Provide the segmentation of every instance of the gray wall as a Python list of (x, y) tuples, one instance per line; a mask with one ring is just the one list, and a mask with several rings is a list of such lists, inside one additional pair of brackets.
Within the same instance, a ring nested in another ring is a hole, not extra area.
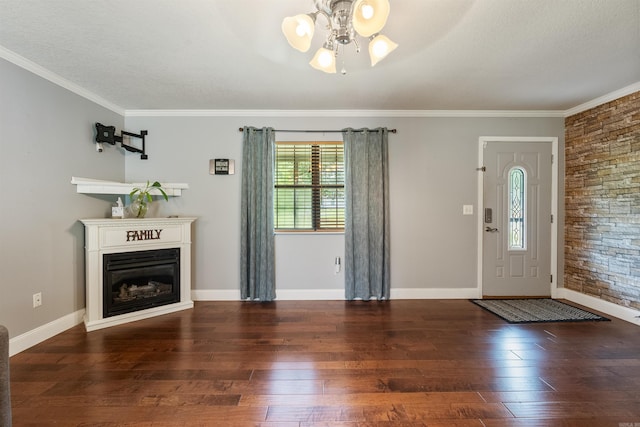
[[(0, 323), (7, 326), (12, 338), (84, 308), (84, 229), (78, 218), (103, 217), (111, 211), (109, 198), (77, 194), (75, 186), (70, 184), (71, 176), (124, 180), (124, 155), (111, 147), (100, 153), (95, 152), (93, 126), (96, 121), (122, 128), (124, 121), (123, 117), (0, 58), (0, 175), (3, 202), (0, 211)], [(32, 294), (42, 292), (43, 306), (32, 309)]]
[[(13, 338), (84, 308), (84, 234), (78, 218), (107, 216), (115, 197), (78, 194), (69, 179), (73, 176), (112, 180), (186, 182), (191, 186), (182, 196), (158, 205), (158, 215), (174, 214), (199, 216), (194, 228), (194, 289), (205, 297), (238, 296), (238, 258), (241, 152), (241, 135), (237, 127), (247, 125), (294, 129), (338, 129), (348, 126), (385, 126), (398, 129), (398, 134), (390, 135), (390, 163), (392, 239), (392, 285), (394, 289), (463, 289), (476, 287), (476, 216), (462, 216), (462, 205), (477, 203), (477, 145), (479, 136), (559, 136), (561, 156), (564, 146), (562, 118), (255, 117), (238, 116), (226, 117), (128, 117), (125, 121), (121, 116), (6, 61), (0, 59), (0, 183), (5, 201), (0, 213), (0, 323), (7, 325)], [(334, 256), (342, 256), (343, 236), (339, 234), (318, 236), (302, 235), (277, 235), (277, 277), (280, 296), (340, 297), (343, 293), (343, 274), (334, 274)], [(135, 132), (147, 128), (149, 161), (108, 145), (103, 153), (95, 152), (93, 124), (97, 121)], [(208, 173), (209, 158), (235, 158), (237, 174), (232, 176), (213, 176)], [(278, 134), (291, 140), (336, 139), (340, 134)], [(43, 292), (43, 307), (32, 309), (32, 294)], [(560, 182), (560, 201), (564, 196)]]
[[(239, 295), (239, 220), (242, 135), (237, 129), (245, 125), (274, 127), (278, 129), (340, 129), (344, 127), (372, 127), (385, 126), (398, 129), (398, 133), (390, 135), (391, 262), (392, 288), (415, 290), (476, 288), (477, 216), (462, 216), (462, 205), (472, 204), (477, 215), (477, 187), (478, 137), (483, 136), (558, 136), (560, 157), (564, 151), (564, 118), (448, 118), (276, 117), (165, 117), (129, 117), (125, 120), (128, 129), (149, 129), (148, 148), (149, 160), (144, 161), (135, 156), (126, 157), (126, 177), (128, 181), (159, 180), (169, 182), (186, 182), (191, 186), (183, 195), (159, 206), (159, 214), (193, 215), (199, 217), (194, 227), (194, 287), (203, 298)], [(343, 235), (317, 236), (304, 235), (280, 235), (276, 237), (278, 297), (310, 295), (332, 297), (343, 296), (343, 277), (334, 273), (334, 258), (342, 254)], [(236, 160), (236, 176), (212, 176), (207, 172), (210, 158), (230, 158)], [(276, 137), (289, 140), (340, 139), (340, 134), (280, 134)], [(559, 176), (563, 176), (563, 161), (561, 157)], [(560, 181), (560, 200), (564, 197)], [(562, 209), (558, 216), (563, 219)]]

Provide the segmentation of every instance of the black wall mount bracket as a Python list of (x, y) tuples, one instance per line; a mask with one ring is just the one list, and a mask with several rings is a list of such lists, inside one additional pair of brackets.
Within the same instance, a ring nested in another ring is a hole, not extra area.
[[(141, 130), (139, 134), (124, 131), (120, 131), (121, 135), (115, 135), (116, 130), (115, 126), (106, 126), (97, 122), (95, 123), (96, 131), (96, 135), (95, 142), (98, 144), (106, 143), (111, 145), (115, 145), (119, 142), (123, 148), (127, 151), (141, 154), (140, 158), (144, 160), (149, 159), (145, 152), (145, 137), (149, 132), (146, 130)], [(141, 139), (142, 143), (141, 142), (142, 148), (141, 149), (125, 143), (123, 139), (124, 136)]]

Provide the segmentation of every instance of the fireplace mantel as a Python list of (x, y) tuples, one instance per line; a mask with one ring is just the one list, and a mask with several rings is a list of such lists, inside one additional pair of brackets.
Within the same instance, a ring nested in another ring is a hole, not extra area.
[[(172, 218), (90, 219), (80, 219), (85, 227), (86, 310), (84, 321), (86, 329), (90, 331), (186, 309), (192, 308), (191, 291), (191, 224), (197, 219), (194, 217), (170, 217)], [(180, 248), (180, 302), (105, 318), (103, 316), (103, 258), (105, 254), (161, 249)]]
[[(129, 195), (134, 188), (144, 188), (147, 183), (127, 183), (101, 180), (77, 177), (72, 177), (71, 183), (77, 186), (77, 193), (94, 194), (102, 194)], [(183, 189), (187, 189), (190, 187), (185, 183), (161, 183), (163, 191), (169, 196), (181, 196)], [(157, 195), (162, 194), (158, 191), (152, 188), (152, 194)]]

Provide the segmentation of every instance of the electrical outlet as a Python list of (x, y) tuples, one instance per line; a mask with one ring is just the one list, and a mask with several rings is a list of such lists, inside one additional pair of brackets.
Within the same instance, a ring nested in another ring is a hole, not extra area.
[(33, 306), (34, 308), (38, 307), (42, 305), (42, 295), (39, 291), (39, 293), (33, 294)]

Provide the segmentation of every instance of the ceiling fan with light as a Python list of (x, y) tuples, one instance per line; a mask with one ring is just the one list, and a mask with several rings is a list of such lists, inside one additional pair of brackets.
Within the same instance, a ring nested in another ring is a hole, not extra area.
[[(309, 50), (315, 29), (315, 22), (318, 15), (326, 17), (328, 34), (322, 47), (317, 50), (309, 64), (314, 68), (327, 73), (336, 73), (336, 60), (341, 46), (345, 46), (353, 42), (358, 53), (360, 50), (356, 34), (369, 39), (368, 49), (372, 66), (384, 58), (399, 45), (380, 33), (386, 24), (390, 9), (389, 0), (313, 0), (317, 11), (284, 18), (282, 25), (282, 30), (287, 40), (292, 47), (302, 52)], [(346, 74), (346, 70), (343, 65), (342, 74)]]

